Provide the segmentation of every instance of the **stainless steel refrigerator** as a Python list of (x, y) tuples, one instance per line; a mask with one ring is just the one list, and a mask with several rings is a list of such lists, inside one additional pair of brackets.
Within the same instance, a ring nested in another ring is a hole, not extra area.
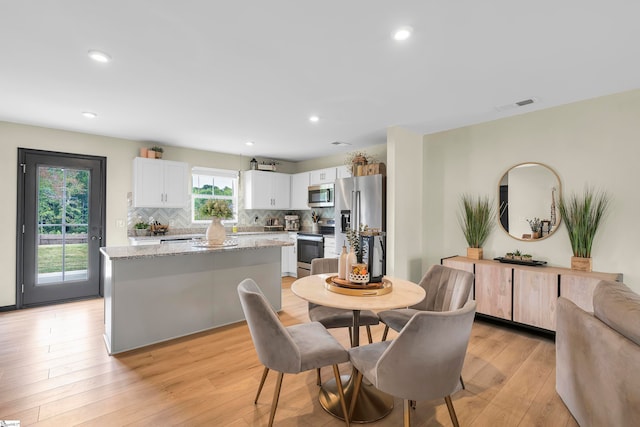
[[(346, 236), (346, 230), (350, 228), (355, 230), (361, 225), (365, 225), (369, 228), (375, 228), (384, 232), (386, 228), (386, 180), (383, 175), (362, 176), (339, 179), (335, 182), (335, 197), (336, 251), (340, 253), (343, 245), (349, 246)], [(370, 253), (374, 260), (373, 265), (369, 265), (372, 276), (378, 276), (385, 273), (386, 269), (384, 252), (385, 238), (377, 240)]]

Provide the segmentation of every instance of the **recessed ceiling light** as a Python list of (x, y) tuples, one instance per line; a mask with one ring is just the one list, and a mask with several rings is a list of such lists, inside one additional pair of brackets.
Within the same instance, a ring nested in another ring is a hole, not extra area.
[(393, 39), (397, 41), (402, 41), (406, 40), (411, 37), (412, 31), (413, 31), (412, 27), (406, 26), (399, 28), (395, 31), (392, 34)]
[(319, 117), (315, 115), (313, 115), (309, 117), (309, 121), (314, 122), (314, 123), (319, 121)]
[(85, 111), (81, 113), (84, 117), (89, 119), (93, 119), (97, 117), (97, 114), (93, 112)]
[(254, 144), (254, 142), (252, 141), (249, 141), (245, 142), (245, 145), (249, 146), (253, 146)]
[(110, 62), (112, 58), (109, 54), (96, 50), (89, 50), (88, 52), (88, 56), (92, 59), (98, 62), (105, 63), (106, 63)]

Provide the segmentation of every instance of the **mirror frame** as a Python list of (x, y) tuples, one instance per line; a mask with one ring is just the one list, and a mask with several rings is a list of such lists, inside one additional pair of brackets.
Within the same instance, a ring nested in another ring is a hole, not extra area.
[[(562, 192), (562, 184), (559, 176), (554, 169), (543, 163), (537, 162), (522, 162), (507, 169), (501, 176), (498, 182), (497, 209), (497, 216), (498, 227), (510, 237), (516, 240), (527, 242), (535, 242), (547, 239), (555, 234), (561, 223), (561, 218), (559, 212), (558, 205)], [(535, 239), (531, 238), (524, 238), (515, 236), (505, 229), (501, 221), (500, 197), (501, 189), (501, 184), (509, 172), (524, 165), (537, 165), (546, 168), (556, 178), (557, 184), (555, 196), (556, 216), (556, 224), (552, 230), (546, 235)]]

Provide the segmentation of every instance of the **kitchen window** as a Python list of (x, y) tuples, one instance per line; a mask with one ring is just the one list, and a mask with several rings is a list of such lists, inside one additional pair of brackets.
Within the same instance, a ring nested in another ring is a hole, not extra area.
[(199, 208), (209, 199), (218, 199), (225, 200), (230, 206), (233, 212), (233, 219), (224, 220), (225, 223), (233, 223), (237, 222), (238, 189), (238, 172), (231, 170), (215, 169), (199, 167), (192, 168), (192, 223), (206, 223), (210, 222), (210, 218), (203, 217), (199, 212)]

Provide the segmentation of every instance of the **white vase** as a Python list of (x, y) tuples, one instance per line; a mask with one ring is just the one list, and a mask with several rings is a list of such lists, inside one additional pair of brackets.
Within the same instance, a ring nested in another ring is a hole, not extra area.
[(226, 232), (224, 227), (221, 223), (221, 218), (214, 217), (208, 227), (206, 231), (206, 239), (209, 244), (222, 245), (226, 238)]

